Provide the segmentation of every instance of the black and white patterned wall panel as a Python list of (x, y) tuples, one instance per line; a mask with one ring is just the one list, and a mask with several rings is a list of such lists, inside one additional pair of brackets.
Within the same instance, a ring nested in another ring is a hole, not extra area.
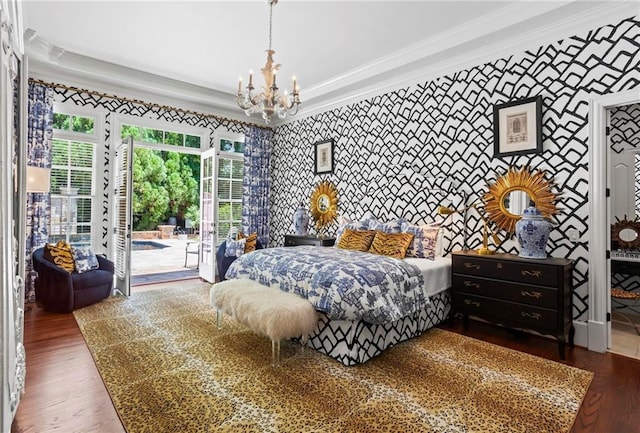
[[(558, 204), (562, 211), (557, 215), (547, 250), (553, 256), (572, 258), (575, 262), (573, 318), (585, 320), (588, 307), (588, 118), (589, 96), (626, 90), (640, 87), (640, 22), (630, 18), (618, 24), (604, 27), (529, 51), (395, 91), (281, 126), (276, 131), (273, 148), (272, 243), (282, 244), (283, 235), (293, 229), (292, 217), (298, 203), (308, 199), (314, 184), (324, 179), (332, 180), (340, 194), (340, 212), (357, 219), (357, 202), (368, 195), (372, 179), (394, 177), (402, 166), (409, 166), (429, 177), (446, 177), (469, 195), (468, 204), (484, 193), (487, 185), (512, 167), (527, 166), (545, 171), (561, 196)], [(495, 104), (537, 95), (543, 95), (543, 153), (499, 159), (493, 158), (492, 110)], [(332, 175), (313, 176), (313, 142), (329, 138), (335, 139), (335, 171)], [(481, 241), (482, 222), (470, 211), (468, 224), (469, 246), (478, 247)], [(581, 241), (572, 244), (564, 234), (572, 227), (581, 233)], [(517, 253), (517, 243), (507, 238), (498, 249)], [(389, 198), (381, 193), (374, 196), (379, 208), (389, 205)]]
[(98, 181), (103, 190), (101, 197), (103, 214), (101, 233), (101, 246), (103, 250), (97, 252), (107, 252), (111, 241), (110, 225), (108, 218), (110, 194), (111, 168), (110, 164), (111, 152), (110, 145), (112, 114), (125, 114), (147, 119), (160, 120), (173, 123), (206, 128), (210, 131), (210, 147), (214, 146), (214, 131), (220, 127), (233, 133), (243, 133), (244, 129), (243, 125), (227, 120), (223, 120), (210, 116), (188, 113), (178, 110), (157, 107), (125, 100), (103, 97), (89, 93), (54, 87), (56, 103), (70, 103), (82, 107), (89, 107), (93, 109), (106, 111), (105, 122), (103, 173)]

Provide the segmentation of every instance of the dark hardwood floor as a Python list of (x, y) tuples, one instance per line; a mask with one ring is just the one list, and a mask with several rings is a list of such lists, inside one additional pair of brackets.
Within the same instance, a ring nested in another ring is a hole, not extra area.
[[(124, 432), (123, 428), (72, 314), (48, 314), (35, 306), (25, 314), (25, 343), (27, 358), (26, 388), (12, 427), (12, 433), (45, 433), (54, 432), (77, 433), (107, 433)], [(580, 348), (568, 348), (566, 361), (560, 361), (555, 340), (510, 331), (490, 325), (472, 321), (467, 332), (457, 323), (452, 330), (446, 324), (441, 327), (466, 335), (595, 372), (595, 376), (571, 432), (576, 433), (640, 433), (640, 361), (609, 353), (599, 354)]]

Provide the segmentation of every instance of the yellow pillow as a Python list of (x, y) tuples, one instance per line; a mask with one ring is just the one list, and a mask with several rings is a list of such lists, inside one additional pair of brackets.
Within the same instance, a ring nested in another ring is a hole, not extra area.
[(401, 259), (405, 257), (407, 250), (413, 239), (414, 235), (410, 233), (385, 233), (381, 231), (377, 231), (369, 249), (369, 252), (394, 258)]
[(71, 246), (64, 241), (58, 241), (56, 245), (50, 244), (46, 244), (43, 256), (46, 259), (70, 273), (74, 272), (75, 268), (75, 264)]
[(241, 232), (239, 232), (237, 236), (237, 240), (241, 239), (246, 238), (244, 253), (248, 253), (256, 250), (257, 244), (257, 232), (255, 232), (249, 235), (250, 236), (246, 236)]
[(361, 251), (365, 252), (368, 251), (376, 232), (374, 231), (360, 231), (349, 229), (345, 229), (345, 230), (340, 238), (338, 245), (339, 248)]

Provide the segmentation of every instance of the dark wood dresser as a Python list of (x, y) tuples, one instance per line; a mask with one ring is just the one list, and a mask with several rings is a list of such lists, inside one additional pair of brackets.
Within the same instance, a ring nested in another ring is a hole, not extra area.
[(565, 341), (573, 346), (574, 329), (572, 321), (572, 277), (573, 261), (564, 258), (526, 259), (510, 254), (479, 255), (474, 251), (459, 251), (452, 254), (452, 315), (462, 314), (466, 328), (470, 315), (512, 328), (533, 330), (541, 334), (554, 336), (558, 339), (560, 358), (565, 360)]
[(309, 245), (318, 246), (333, 246), (335, 242), (335, 237), (319, 237), (311, 235), (285, 234), (285, 240), (284, 247), (293, 246)]

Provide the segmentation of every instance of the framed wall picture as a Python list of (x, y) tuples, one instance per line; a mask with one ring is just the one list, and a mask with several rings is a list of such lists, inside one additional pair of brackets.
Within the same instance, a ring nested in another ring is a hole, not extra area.
[(494, 142), (494, 157), (503, 157), (542, 152), (542, 96), (531, 97), (494, 106), (493, 116)]
[(315, 174), (328, 174), (333, 173), (334, 169), (334, 142), (331, 138), (330, 140), (321, 141), (314, 144), (315, 150), (315, 155), (314, 162), (315, 160), (314, 171)]

